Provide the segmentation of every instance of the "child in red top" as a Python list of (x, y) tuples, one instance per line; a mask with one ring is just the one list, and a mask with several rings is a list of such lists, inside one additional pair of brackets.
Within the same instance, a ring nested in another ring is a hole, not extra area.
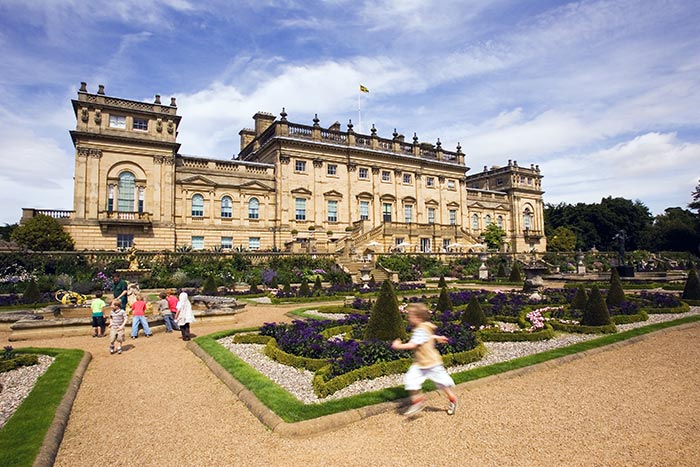
[[(166, 297), (170, 311), (174, 317), (177, 312), (178, 297), (177, 297), (170, 288), (166, 292), (167, 296)], [(176, 331), (180, 330), (177, 323), (173, 318), (172, 325), (172, 329)]]
[(132, 317), (132, 323), (131, 338), (135, 340), (138, 336), (139, 323), (143, 327), (146, 337), (151, 337), (152, 335), (148, 322), (145, 316), (146, 304), (143, 298), (143, 295), (139, 293), (136, 298), (136, 301), (131, 305)]

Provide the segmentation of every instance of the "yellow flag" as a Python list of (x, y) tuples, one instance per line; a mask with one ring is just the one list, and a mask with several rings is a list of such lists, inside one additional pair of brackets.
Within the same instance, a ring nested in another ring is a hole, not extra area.
[(369, 93), (369, 89), (366, 87), (360, 84), (359, 87), (361, 92), (365, 93)]

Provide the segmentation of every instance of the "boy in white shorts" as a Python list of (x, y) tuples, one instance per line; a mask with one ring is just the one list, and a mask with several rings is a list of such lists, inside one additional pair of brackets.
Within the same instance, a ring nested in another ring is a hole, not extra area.
[(115, 299), (111, 301), (110, 320), (110, 343), (109, 350), (112, 355), (115, 351), (115, 341), (118, 345), (116, 350), (118, 354), (122, 354), (122, 344), (124, 341), (124, 331), (127, 319), (126, 311), (121, 308), (121, 300)]
[(405, 388), (411, 396), (411, 405), (404, 414), (408, 416), (417, 413), (423, 409), (425, 402), (425, 397), (421, 392), (422, 385), (427, 378), (436, 383), (446, 394), (449, 400), (447, 411), (448, 415), (454, 415), (457, 405), (457, 399), (451, 388), (455, 386), (454, 381), (444, 368), (441, 356), (435, 347), (435, 342), (444, 343), (448, 341), (447, 337), (433, 334), (437, 326), (428, 321), (430, 313), (426, 305), (422, 303), (414, 303), (407, 306), (409, 324), (414, 329), (408, 343), (402, 343), (398, 338), (392, 342), (392, 348), (398, 350), (414, 350), (414, 362), (404, 376)]

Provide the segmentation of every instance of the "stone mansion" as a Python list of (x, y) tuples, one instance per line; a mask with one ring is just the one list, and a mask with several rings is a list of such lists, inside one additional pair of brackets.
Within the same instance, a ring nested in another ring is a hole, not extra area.
[(344, 131), (338, 122), (324, 129), (316, 117), (310, 125), (289, 122), (284, 108), (278, 117), (261, 111), (253, 116), (254, 128), (240, 130), (240, 152), (229, 161), (181, 155), (177, 138), (180, 119), (174, 97), (165, 105), (157, 94), (153, 104), (107, 96), (101, 84), (96, 93), (89, 93), (84, 82), (72, 102), (77, 126), (70, 132), (75, 148), (74, 205), (71, 211), (23, 209), (23, 222), (38, 213), (56, 216), (71, 235), (78, 250), (111, 250), (135, 246), (140, 250), (173, 250), (184, 245), (196, 249), (226, 249), (325, 252), (393, 251), (418, 252), (473, 251), (483, 246), (481, 235), (490, 223), (495, 223), (506, 232), (507, 252), (545, 251), (544, 223), (540, 167), (522, 167), (515, 161), (470, 175), (460, 146), (453, 152), (443, 148), (439, 140), (435, 144), (420, 142), (415, 134), (407, 140), (395, 130), (391, 138), (380, 137), (373, 126), (369, 135), (354, 132), (351, 121)]

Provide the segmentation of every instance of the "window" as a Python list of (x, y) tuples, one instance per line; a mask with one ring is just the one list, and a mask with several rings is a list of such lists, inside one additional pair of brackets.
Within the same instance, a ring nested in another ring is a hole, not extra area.
[(442, 244), (443, 242), (443, 247), (442, 245), (443, 250), (447, 251), (448, 249), (448, 247), (451, 243), (450, 239), (444, 238)]
[(423, 252), (427, 253), (431, 252), (431, 239), (429, 238), (420, 238), (420, 251)]
[(456, 225), (457, 221), (457, 210), (453, 209), (450, 209), (449, 212), (449, 221), (450, 225)]
[(358, 173), (359, 180), (360, 179), (368, 179), (369, 177), (368, 168), (359, 168)]
[(502, 186), (504, 182), (502, 178), (497, 178), (496, 181), (497, 186)]
[(260, 237), (249, 237), (249, 250), (253, 251), (261, 249), (260, 248)]
[(448, 180), (447, 183), (447, 188), (451, 190), (454, 190), (455, 188), (455, 181), (453, 180)]
[(527, 183), (528, 185), (532, 185), (532, 180), (534, 180), (530, 177), (527, 178)]
[(401, 245), (404, 243), (404, 238), (402, 237), (399, 237), (395, 238), (395, 246), (399, 247)]
[(111, 184), (108, 187), (107, 212), (112, 212), (114, 208), (114, 190), (115, 186)]
[(391, 222), (392, 220), (392, 204), (390, 203), (383, 203), (382, 207), (383, 219), (384, 222)]
[(360, 201), (360, 219), (363, 220), (369, 220), (369, 201)]
[(232, 249), (232, 237), (221, 237), (221, 248), (224, 249), (228, 249), (228, 250)]
[(327, 167), (327, 175), (333, 176), (337, 175), (337, 165), (335, 164), (328, 164)]
[(413, 206), (408, 204), (404, 206), (404, 211), (405, 223), (411, 223), (413, 220)]
[(434, 224), (435, 222), (435, 208), (429, 208), (427, 209), (428, 217), (428, 223), (430, 224)]
[(526, 208), (524, 212), (524, 225), (525, 229), (530, 229), (532, 225), (532, 215), (529, 209), (530, 208)]
[(221, 217), (224, 218), (231, 218), (232, 216), (232, 201), (231, 197), (227, 196), (223, 196), (221, 200)]
[(435, 178), (433, 177), (427, 177), (426, 180), (426, 186), (429, 187), (435, 187)]
[(259, 200), (256, 198), (251, 198), (249, 202), (248, 211), (248, 218), (251, 219), (259, 219)]
[(486, 227), (488, 227), (491, 223), (491, 217), (490, 215), (486, 215), (484, 221), (485, 228)]
[(135, 176), (130, 172), (123, 172), (119, 175), (118, 196), (118, 211), (132, 212), (134, 211), (135, 185)]
[(327, 204), (327, 218), (328, 222), (337, 222), (338, 220), (337, 209), (338, 211), (338, 202), (334, 200), (329, 200)]
[(200, 194), (195, 194), (192, 198), (192, 202), (191, 217), (204, 217), (204, 197)]
[(412, 178), (411, 174), (405, 173), (403, 175), (403, 183), (406, 184), (411, 184), (412, 182)]
[(134, 235), (132, 234), (117, 234), (117, 249), (125, 249), (130, 248), (133, 246), (134, 240)]
[(110, 127), (113, 128), (125, 129), (126, 127), (126, 118), (125, 116), (115, 115), (110, 115), (109, 124)]
[(497, 224), (499, 228), (503, 229), (503, 217), (499, 215), (498, 217), (497, 215)]
[(134, 118), (133, 121), (133, 129), (136, 130), (143, 131), (147, 131), (148, 129), (148, 120), (144, 119)]
[(138, 212), (143, 214), (144, 210), (144, 201), (145, 191), (144, 187), (139, 187), (138, 190)]
[(306, 221), (306, 198), (295, 198), (295, 219), (298, 221)]
[(478, 230), (479, 226), (479, 218), (477, 214), (473, 214), (472, 217), (472, 229), (474, 230)]
[(305, 172), (306, 170), (306, 161), (298, 160), (296, 160), (295, 163), (295, 171), (298, 172)]
[(204, 249), (204, 237), (202, 236), (192, 236), (191, 239), (191, 245), (193, 250), (200, 250)]
[(389, 182), (390, 180), (390, 171), (386, 171), (386, 170), (381, 172), (381, 181), (385, 182)]

